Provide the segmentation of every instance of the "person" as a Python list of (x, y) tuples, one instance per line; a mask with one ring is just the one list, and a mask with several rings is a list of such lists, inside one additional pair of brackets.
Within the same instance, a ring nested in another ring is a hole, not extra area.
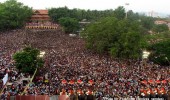
[(1, 100), (7, 100), (7, 94), (5, 90), (1, 95)]
[(70, 91), (69, 89), (69, 94), (70, 100), (76, 100), (76, 96), (74, 92), (75, 91), (71, 89)]
[(168, 97), (167, 95), (167, 100), (170, 100), (170, 87), (167, 93)]
[(65, 89), (62, 89), (61, 93), (60, 91), (60, 95), (67, 95), (67, 93)]
[(95, 98), (93, 94), (92, 95), (92, 91), (89, 90), (87, 93), (87, 100), (95, 100)]
[(78, 100), (86, 100), (86, 96), (82, 90), (79, 90), (78, 93)]

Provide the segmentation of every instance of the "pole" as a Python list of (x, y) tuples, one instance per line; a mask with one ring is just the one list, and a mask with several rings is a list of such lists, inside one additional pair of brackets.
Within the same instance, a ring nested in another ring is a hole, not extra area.
[[(125, 17), (127, 20), (128, 13), (128, 9), (126, 12), (126, 17)], [(130, 5), (128, 4), (130, 3), (125, 3), (126, 6)]]
[(127, 18), (127, 10), (126, 12), (126, 20)]
[(49, 66), (49, 97), (50, 95), (50, 91), (51, 91), (50, 87), (51, 83), (51, 65), (53, 57), (53, 56), (52, 54), (52, 59), (50, 59)]
[[(50, 85), (51, 79), (50, 81), (51, 77), (51, 71), (50, 73), (51, 68), (51, 65), (49, 63), (49, 70), (50, 68), (49, 73), (49, 80), (48, 78), (49, 86), (49, 97), (50, 95)], [(51, 64), (51, 61), (50, 62)]]
[(30, 81), (27, 85), (22, 94), (23, 95), (26, 91), (26, 90), (29, 86), (30, 83), (32, 83), (32, 79), (33, 80), (35, 75), (37, 71), (37, 67), (31, 79), (30, 80)]

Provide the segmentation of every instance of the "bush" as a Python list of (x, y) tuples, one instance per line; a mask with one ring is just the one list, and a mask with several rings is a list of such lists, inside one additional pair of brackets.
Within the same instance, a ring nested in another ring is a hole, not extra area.
[(33, 74), (36, 69), (37, 68), (43, 66), (44, 62), (41, 57), (40, 59), (38, 56), (40, 53), (41, 52), (37, 49), (29, 47), (24, 48), (22, 51), (20, 51), (18, 52), (13, 55), (13, 59), (15, 60), (15, 64), (17, 69), (22, 72), (25, 73)]

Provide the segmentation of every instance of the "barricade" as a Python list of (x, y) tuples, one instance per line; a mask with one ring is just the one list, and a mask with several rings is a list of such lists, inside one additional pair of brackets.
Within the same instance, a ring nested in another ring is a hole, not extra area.
[(14, 100), (50, 100), (50, 97), (47, 95), (26, 95), (22, 96), (18, 95), (19, 96), (16, 96)]
[(50, 97), (50, 100), (58, 100), (58, 95), (54, 95)]
[(16, 96), (10, 96), (10, 100), (16, 100), (15, 97)]
[(16, 96), (10, 96), (10, 100), (70, 100), (69, 96), (67, 95), (54, 95), (50, 96), (46, 95), (18, 95)]

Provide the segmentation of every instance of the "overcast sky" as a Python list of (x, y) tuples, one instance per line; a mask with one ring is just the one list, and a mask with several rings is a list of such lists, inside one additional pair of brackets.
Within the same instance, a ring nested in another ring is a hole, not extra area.
[[(73, 8), (88, 9), (95, 10), (93, 9), (101, 10), (110, 9), (114, 9), (118, 7), (119, 6), (125, 6), (125, 7), (126, 9), (135, 11), (136, 12), (149, 12), (154, 11), (154, 12), (170, 14), (170, 0), (18, 0), (18, 1), (23, 3), (29, 6), (34, 8), (32, 9), (44, 9), (54, 7), (62, 7), (67, 6), (67, 7), (72, 9)], [(0, 0), (0, 2), (3, 2), (8, 0)], [(125, 3), (129, 3), (128, 7), (127, 5), (126, 7), (125, 4)]]

